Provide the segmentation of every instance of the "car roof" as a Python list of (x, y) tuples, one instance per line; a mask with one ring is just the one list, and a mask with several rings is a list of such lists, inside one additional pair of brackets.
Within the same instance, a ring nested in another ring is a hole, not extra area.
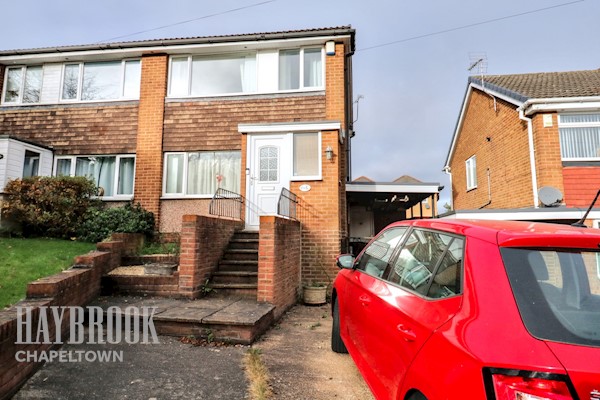
[(482, 220), (423, 219), (417, 220), (398, 221), (389, 226), (413, 226), (434, 229), (456, 234), (478, 238), (505, 247), (558, 247), (581, 248), (593, 248), (597, 249), (600, 245), (600, 230), (596, 229), (575, 227), (568, 225), (538, 222), (516, 221)]

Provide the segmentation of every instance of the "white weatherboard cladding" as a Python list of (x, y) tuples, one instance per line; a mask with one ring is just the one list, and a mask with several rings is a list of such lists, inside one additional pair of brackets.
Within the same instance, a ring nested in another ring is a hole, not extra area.
[(53, 158), (52, 151), (50, 150), (9, 138), (0, 139), (0, 154), (5, 155), (0, 162), (0, 191), (3, 191), (6, 184), (9, 180), (18, 179), (22, 178), (24, 165), (25, 153), (28, 150), (40, 154), (38, 175), (43, 176), (50, 176), (52, 171), (52, 166)]
[(43, 79), (41, 103), (58, 103), (60, 94), (60, 88), (62, 69), (62, 64), (45, 64), (43, 68)]
[(276, 92), (278, 89), (278, 50), (265, 50), (257, 53), (258, 88), (258, 93), (271, 92)]

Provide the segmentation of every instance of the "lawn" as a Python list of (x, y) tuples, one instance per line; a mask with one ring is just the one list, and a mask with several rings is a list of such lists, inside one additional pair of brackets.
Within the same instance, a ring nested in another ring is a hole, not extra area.
[(95, 244), (52, 239), (16, 239), (0, 238), (0, 309), (17, 302), (25, 297), (27, 283), (39, 278), (48, 276), (69, 268), (72, 264), (75, 256), (87, 253), (95, 248)]

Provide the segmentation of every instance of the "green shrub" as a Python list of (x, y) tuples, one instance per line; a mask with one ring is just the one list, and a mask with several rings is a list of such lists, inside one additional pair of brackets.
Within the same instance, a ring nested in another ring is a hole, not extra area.
[(155, 222), (153, 213), (145, 210), (137, 203), (134, 207), (129, 203), (122, 207), (91, 207), (86, 214), (83, 222), (78, 229), (78, 240), (94, 242), (99, 242), (109, 237), (111, 233), (142, 233), (149, 237), (153, 234)]
[(12, 180), (8, 182), (4, 190), (6, 197), (2, 207), (3, 216), (21, 226), (22, 233), (27, 236), (41, 236), (59, 238), (68, 238), (73, 236), (89, 207), (97, 201), (91, 198), (98, 192), (94, 182), (84, 177), (60, 177), (34, 177)]

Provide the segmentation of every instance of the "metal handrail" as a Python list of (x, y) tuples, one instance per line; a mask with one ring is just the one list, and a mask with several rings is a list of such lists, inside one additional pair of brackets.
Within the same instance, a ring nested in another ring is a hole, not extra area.
[(242, 220), (244, 200), (244, 197), (238, 193), (219, 188), (214, 194), (209, 206), (209, 214), (218, 216)]
[(298, 200), (296, 195), (285, 188), (282, 188), (279, 198), (277, 207), (277, 211), (278, 215), (286, 217), (292, 219), (297, 219), (297, 208)]

